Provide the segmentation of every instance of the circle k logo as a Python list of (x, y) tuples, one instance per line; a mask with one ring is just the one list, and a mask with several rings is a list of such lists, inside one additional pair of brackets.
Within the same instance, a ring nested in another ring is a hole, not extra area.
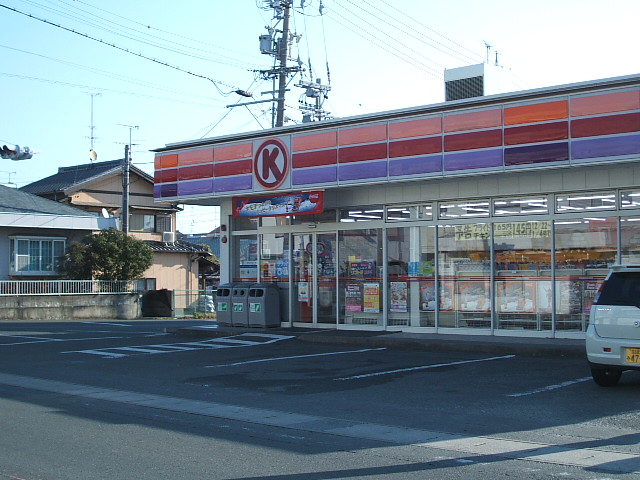
[(261, 144), (254, 155), (253, 164), (253, 168), (254, 176), (260, 185), (266, 189), (271, 190), (277, 188), (283, 183), (287, 176), (289, 168), (289, 156), (285, 145), (279, 139), (269, 139)]

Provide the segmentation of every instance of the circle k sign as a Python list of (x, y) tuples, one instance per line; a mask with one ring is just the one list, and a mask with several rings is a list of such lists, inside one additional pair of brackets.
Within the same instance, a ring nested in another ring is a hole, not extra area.
[(269, 139), (260, 144), (255, 153), (253, 161), (253, 168), (254, 176), (258, 183), (264, 188), (270, 190), (278, 188), (285, 180), (289, 172), (289, 156), (288, 151), (284, 143), (277, 139)]

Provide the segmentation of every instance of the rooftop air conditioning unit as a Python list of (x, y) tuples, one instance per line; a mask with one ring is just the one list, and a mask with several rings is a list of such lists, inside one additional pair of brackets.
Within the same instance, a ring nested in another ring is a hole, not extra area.
[(165, 243), (174, 243), (175, 241), (175, 233), (173, 232), (162, 232), (162, 241)]

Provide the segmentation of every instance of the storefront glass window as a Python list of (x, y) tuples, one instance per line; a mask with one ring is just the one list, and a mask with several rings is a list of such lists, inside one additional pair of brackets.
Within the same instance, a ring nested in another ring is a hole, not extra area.
[(313, 320), (313, 284), (314, 278), (312, 234), (293, 235), (292, 255), (293, 263), (292, 319), (293, 322), (298, 322), (311, 323)]
[(640, 208), (640, 190), (627, 190), (621, 192), (620, 196), (621, 208), (625, 209), (632, 208)]
[(391, 222), (415, 220), (431, 220), (433, 215), (432, 210), (432, 204), (427, 204), (425, 205), (414, 205), (388, 206), (386, 209), (386, 221)]
[(555, 222), (555, 279), (555, 291), (556, 330), (572, 330), (585, 331), (587, 325), (590, 308), (600, 285), (608, 272), (609, 266), (615, 263), (617, 247), (617, 218), (593, 218), (589, 219), (579, 219)]
[(279, 233), (277, 234), (261, 234), (262, 242), (260, 253), (260, 281), (265, 282), (288, 282), (289, 278), (289, 234)]
[(233, 250), (234, 254), (237, 259), (233, 266), (233, 281), (254, 282), (258, 281), (258, 243), (256, 234), (249, 236), (233, 236)]
[(260, 218), (254, 217), (239, 217), (233, 219), (233, 231), (252, 231), (257, 230), (259, 223)]
[(341, 230), (338, 235), (339, 247), (339, 279), (338, 283), (339, 303), (339, 323), (344, 324), (371, 325), (383, 325), (382, 312), (383, 287), (382, 282), (382, 235), (380, 229)]
[(548, 214), (548, 205), (547, 198), (543, 196), (538, 197), (508, 198), (493, 200), (494, 215), (497, 216), (520, 215), (541, 214)]
[(439, 268), (438, 286), (439, 300), (439, 327), (482, 327), (487, 328), (491, 326), (490, 250), (491, 234), (491, 224), (470, 224), (438, 227), (439, 250), (438, 254)]
[(382, 220), (384, 217), (384, 208), (381, 206), (372, 206), (365, 208), (358, 208), (344, 209), (340, 211), (340, 222), (356, 222), (369, 221)]
[(612, 191), (608, 192), (580, 193), (565, 195), (560, 195), (556, 196), (556, 213), (573, 213), (582, 212), (586, 213), (605, 210), (616, 210), (616, 193)]
[(299, 225), (313, 223), (335, 223), (337, 213), (336, 209), (328, 209), (319, 214), (305, 215), (299, 215), (291, 217), (291, 225)]
[(444, 202), (439, 204), (439, 219), (445, 219), (475, 218), (478, 217), (489, 217), (490, 213), (488, 200), (467, 200), (469, 201), (451, 202)]
[(422, 327), (435, 327), (435, 321), (435, 237), (435, 227), (429, 226), (422, 227), (403, 227), (387, 229), (388, 316), (388, 326), (396, 325)]
[(640, 263), (640, 217), (622, 217), (620, 226), (621, 230), (621, 264), (636, 264)]
[(496, 327), (503, 329), (519, 329), (550, 330), (552, 325), (553, 300), (552, 296), (551, 255), (552, 231), (550, 221), (530, 221), (497, 223), (493, 225), (494, 232), (495, 292), (495, 309)]

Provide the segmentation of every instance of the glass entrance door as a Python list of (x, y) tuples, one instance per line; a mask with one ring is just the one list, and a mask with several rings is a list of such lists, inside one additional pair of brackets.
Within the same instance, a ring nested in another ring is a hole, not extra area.
[(293, 234), (293, 257), (293, 322), (317, 324), (335, 324), (337, 316), (337, 300), (336, 287), (337, 283), (336, 244), (336, 233), (316, 233), (312, 234)]

